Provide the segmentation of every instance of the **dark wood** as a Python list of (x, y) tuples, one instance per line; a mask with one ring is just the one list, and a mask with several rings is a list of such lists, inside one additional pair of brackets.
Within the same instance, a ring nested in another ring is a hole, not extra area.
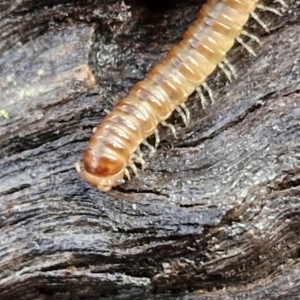
[(161, 128), (161, 144), (153, 158), (146, 157), (147, 167), (140, 175), (109, 193), (102, 193), (82, 181), (75, 171), (74, 163), (80, 159), (94, 126), (98, 124), (114, 102), (121, 98), (137, 80), (143, 78), (150, 67), (161, 59), (169, 48), (179, 40), (184, 30), (195, 17), (200, 6), (199, 1), (174, 1), (167, 7), (150, 8), (140, 1), (128, 1), (128, 9), (119, 1), (16, 1), (0, 0), (0, 112), (0, 299), (87, 299), (159, 299), (163, 300), (228, 299), (299, 299), (300, 289), (300, 65), (300, 5), (296, 0), (288, 0), (289, 10), (281, 17), (268, 13), (259, 14), (272, 30), (267, 34), (251, 19), (248, 30), (261, 38), (262, 46), (249, 42), (258, 55), (252, 58), (243, 47), (237, 46), (228, 55), (238, 74), (238, 79), (228, 85), (222, 72), (216, 71), (208, 82), (214, 93), (215, 102), (204, 111), (196, 94), (187, 103), (192, 115), (192, 124), (185, 129), (178, 115), (174, 114), (171, 121), (177, 128), (178, 140), (174, 139), (168, 130)]

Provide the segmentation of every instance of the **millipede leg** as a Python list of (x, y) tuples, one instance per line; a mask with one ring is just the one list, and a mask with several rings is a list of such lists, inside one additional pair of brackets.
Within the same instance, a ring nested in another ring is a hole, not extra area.
[(154, 148), (157, 149), (158, 146), (160, 141), (159, 133), (157, 129), (156, 128), (154, 132), (155, 138), (155, 144)]
[(256, 56), (256, 54), (251, 47), (246, 44), (240, 37), (238, 37), (236, 38), (237, 42), (239, 42), (251, 55)]
[(270, 32), (269, 28), (268, 27), (259, 17), (255, 12), (252, 12), (251, 15), (254, 20), (268, 33)]
[(241, 34), (248, 37), (252, 40), (256, 42), (260, 45), (261, 45), (261, 42), (259, 38), (254, 35), (250, 33), (245, 30), (242, 30)]
[(231, 73), (236, 80), (237, 76), (237, 75), (233, 65), (225, 58), (223, 61), (223, 62), (231, 72)]
[(154, 147), (145, 140), (145, 141), (142, 142), (150, 151), (149, 155), (150, 157), (153, 156), (156, 151)]
[(136, 177), (138, 174), (138, 170), (136, 166), (133, 161), (130, 160), (128, 163), (128, 165), (132, 170)]
[(81, 167), (80, 162), (76, 162), (75, 164), (75, 168), (78, 173), (81, 173), (82, 172), (82, 168)]
[(232, 79), (231, 72), (225, 68), (225, 66), (221, 61), (219, 64), (218, 62), (218, 67), (223, 71), (230, 83), (231, 81), (232, 83)]
[(200, 98), (201, 104), (204, 110), (209, 104), (208, 103), (208, 102), (204, 96), (202, 91), (201, 86), (200, 86), (196, 88), (197, 94), (198, 94)]
[(176, 106), (176, 110), (181, 117), (185, 125), (188, 126), (188, 122), (187, 117), (185, 113), (179, 105), (177, 108)]
[(202, 85), (203, 87), (207, 92), (209, 96), (209, 98), (210, 98), (212, 103), (214, 103), (214, 100), (212, 91), (207, 84), (207, 83), (204, 82)]
[(174, 126), (171, 124), (164, 121), (160, 123), (162, 126), (167, 127), (171, 130), (175, 138), (177, 139), (176, 131)]
[(284, 0), (278, 0), (274, 1), (280, 3), (282, 7), (288, 8), (288, 6), (285, 2)]
[(183, 102), (180, 106), (183, 110), (185, 112), (187, 123), (185, 124), (188, 128), (188, 126), (190, 123), (190, 112), (189, 110)]
[(125, 168), (124, 172), (126, 177), (127, 177), (128, 180), (131, 180), (131, 178), (129, 170), (126, 168)]
[(137, 155), (142, 159), (143, 158), (143, 154), (141, 150), (140, 151), (140, 147), (139, 146), (136, 150)]
[(146, 163), (142, 157), (137, 153), (133, 153), (131, 158), (132, 160), (138, 163), (142, 166), (142, 170), (144, 170), (146, 165)]
[(263, 4), (259, 4), (258, 3), (257, 8), (263, 11), (266, 11), (271, 12), (277, 15), (282, 16), (282, 13), (278, 10), (274, 8), (262, 5)]

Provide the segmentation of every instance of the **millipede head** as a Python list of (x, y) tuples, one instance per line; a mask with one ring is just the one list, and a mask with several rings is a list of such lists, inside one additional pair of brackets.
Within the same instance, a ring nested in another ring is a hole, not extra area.
[(126, 181), (123, 179), (124, 175), (124, 169), (115, 174), (108, 175), (104, 176), (90, 172), (84, 167), (84, 162), (82, 161), (83, 162), (78, 162), (74, 165), (77, 171), (81, 178), (97, 188), (102, 191), (106, 192), (110, 190), (113, 187), (124, 183)]

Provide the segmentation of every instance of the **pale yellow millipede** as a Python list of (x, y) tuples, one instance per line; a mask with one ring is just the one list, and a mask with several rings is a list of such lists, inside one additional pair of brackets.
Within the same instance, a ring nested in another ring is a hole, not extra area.
[(82, 162), (77, 164), (76, 168), (82, 178), (102, 191), (108, 191), (113, 187), (124, 182), (124, 175), (128, 174), (127, 166), (131, 164), (140, 144), (146, 140), (149, 136), (155, 133), (158, 125), (168, 119), (174, 110), (183, 104), (194, 91), (205, 82), (207, 78), (224, 59), (236, 40), (241, 35), (244, 26), (258, 5), (258, 0), (208, 0), (199, 11), (198, 17), (184, 34), (183, 39), (168, 52), (165, 59), (150, 70), (145, 78), (134, 85), (127, 96), (119, 101), (107, 115), (95, 130), (84, 153)]

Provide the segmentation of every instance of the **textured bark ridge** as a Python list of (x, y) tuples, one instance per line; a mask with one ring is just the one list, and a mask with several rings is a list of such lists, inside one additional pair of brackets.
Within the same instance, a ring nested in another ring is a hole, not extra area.
[(270, 34), (266, 34), (255, 22), (250, 21), (248, 30), (261, 38), (262, 46), (251, 44), (258, 56), (252, 58), (243, 47), (235, 46), (228, 58), (235, 67), (239, 78), (229, 85), (221, 71), (215, 72), (208, 83), (214, 92), (215, 102), (204, 111), (196, 94), (187, 103), (192, 115), (192, 124), (186, 129), (176, 113), (170, 121), (176, 126), (178, 138), (174, 139), (168, 130), (160, 128), (161, 144), (153, 158), (145, 157), (148, 166), (140, 175), (109, 193), (102, 193), (82, 181), (73, 166), (80, 158), (93, 129), (116, 101), (121, 98), (136, 81), (144, 77), (148, 69), (161, 59), (169, 48), (179, 40), (186, 27), (195, 17), (200, 6), (199, 1), (175, 1), (164, 9), (150, 10), (144, 3), (113, 1), (0, 1), (0, 222), (0, 299), (164, 299), (168, 300), (223, 299), (298, 299), (300, 292), (300, 65), (300, 7), (298, 1), (288, 0), (289, 10), (281, 17), (266, 12), (260, 15), (270, 28)]

